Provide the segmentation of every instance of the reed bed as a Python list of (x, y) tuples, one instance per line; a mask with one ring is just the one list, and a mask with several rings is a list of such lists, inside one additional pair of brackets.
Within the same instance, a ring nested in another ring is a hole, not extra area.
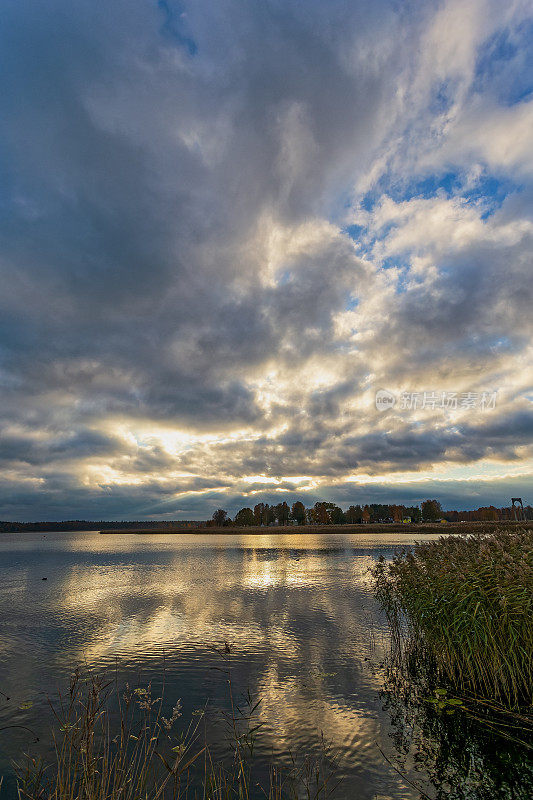
[(151, 685), (119, 690), (116, 681), (108, 682), (100, 675), (74, 673), (68, 692), (51, 705), (56, 722), (53, 732), (54, 756), (48, 764), (27, 753), (24, 761), (16, 766), (19, 800), (201, 800), (252, 800), (259, 797), (268, 800), (326, 800), (335, 792), (334, 764), (325, 750), (319, 759), (293, 758), (285, 769), (272, 762), (269, 770), (259, 770), (253, 755), (262, 724), (256, 720), (259, 703), (253, 703), (249, 696), (241, 707), (233, 698), (230, 669), (223, 668), (227, 672), (231, 712), (225, 715), (223, 727), (227, 732), (227, 759), (214, 760), (207, 736), (209, 724), (205, 710), (196, 711), (188, 725), (182, 725), (180, 701), (176, 702), (166, 718), (162, 713), (163, 697), (153, 697)]
[(533, 520), (528, 520), (521, 523), (511, 522), (449, 522), (445, 523), (435, 522), (409, 523), (358, 523), (298, 525), (244, 526), (227, 525), (223, 527), (207, 526), (196, 528), (188, 528), (106, 529), (100, 530), (100, 534), (105, 535), (123, 534), (138, 535), (161, 535), (172, 534), (195, 535), (258, 535), (270, 536), (274, 535), (329, 534), (361, 534), (365, 535), (378, 533), (395, 534), (401, 533), (405, 535), (447, 532), (461, 535), (488, 529), (493, 530), (515, 526), (533, 530)]
[(377, 596), (387, 613), (391, 626), (396, 654), (404, 661), (430, 659), (438, 676), (445, 677), (458, 689), (498, 703), (507, 708), (530, 707), (533, 700), (533, 531), (510, 526), (506, 529), (472, 534), (465, 537), (450, 536), (399, 551), (391, 562), (380, 561), (374, 571)]

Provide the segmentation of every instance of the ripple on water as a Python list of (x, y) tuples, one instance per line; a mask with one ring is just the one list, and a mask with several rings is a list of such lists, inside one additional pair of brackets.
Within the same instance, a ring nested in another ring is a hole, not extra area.
[[(403, 800), (412, 796), (381, 756), (375, 742), (390, 750), (390, 719), (376, 696), (380, 685), (379, 664), (387, 643), (386, 627), (372, 596), (369, 570), (380, 553), (390, 554), (395, 544), (406, 542), (401, 537), (315, 536), (158, 536), (154, 537), (48, 533), (46, 537), (9, 536), (1, 539), (0, 594), (0, 689), (11, 696), (9, 703), (0, 701), (0, 724), (26, 724), (45, 741), (49, 740), (47, 696), (66, 686), (69, 672), (78, 664), (97, 670), (117, 670), (118, 680), (160, 685), (163, 672), (169, 709), (180, 696), (185, 719), (207, 702), (216, 719), (227, 706), (227, 680), (219, 670), (221, 659), (212, 649), (228, 641), (232, 647), (231, 666), (234, 694), (241, 698), (246, 690), (262, 700), (258, 712), (263, 728), (257, 754), (265, 759), (273, 752), (286, 761), (289, 751), (319, 753), (322, 734), (335, 753), (346, 788), (339, 796), (369, 800), (378, 793)], [(8, 763), (28, 742), (21, 731), (0, 741), (2, 765), (9, 773)]]

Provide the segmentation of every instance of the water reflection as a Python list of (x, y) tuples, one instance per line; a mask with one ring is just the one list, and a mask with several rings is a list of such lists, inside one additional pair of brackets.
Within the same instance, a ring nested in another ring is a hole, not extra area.
[[(259, 712), (264, 728), (259, 757), (273, 753), (287, 759), (289, 749), (314, 752), (319, 746), (322, 731), (334, 750), (344, 782), (338, 797), (368, 799), (379, 797), (407, 800), (418, 795), (385, 761), (378, 747), (388, 752), (395, 729), (379, 695), (384, 678), (382, 665), (388, 645), (387, 626), (372, 597), (369, 570), (381, 552), (391, 556), (394, 546), (407, 540), (399, 536), (209, 536), (76, 535), (62, 534), (3, 536), (0, 542), (0, 689), (11, 696), (10, 703), (0, 702), (0, 719), (29, 724), (41, 735), (48, 725), (44, 696), (65, 683), (70, 669), (80, 663), (96, 669), (118, 669), (120, 680), (135, 674), (158, 683), (164, 670), (169, 707), (181, 696), (185, 718), (207, 701), (214, 712), (227, 703), (227, 685), (218, 670), (213, 645), (229, 641), (233, 645), (232, 668), (235, 693), (251, 692), (262, 699)], [(22, 734), (0, 738), (0, 756), (2, 767), (27, 744)], [(407, 758), (403, 767), (408, 775), (415, 772), (415, 756)], [(34, 704), (27, 710), (19, 707), (29, 700)]]
[[(448, 709), (448, 713), (438, 711), (433, 704), (421, 701), (421, 695), (428, 695), (421, 677), (415, 688), (392, 683), (383, 693), (386, 708), (390, 713), (393, 726), (392, 741), (394, 745), (391, 756), (401, 769), (409, 762), (419, 769), (418, 782), (423, 782), (425, 791), (436, 800), (529, 800), (533, 795), (533, 762), (530, 749), (521, 746), (506, 735), (496, 735), (493, 729), (494, 717), (489, 716), (483, 724), (464, 711)], [(514, 725), (510, 725), (511, 718), (501, 719), (501, 732), (513, 733)]]

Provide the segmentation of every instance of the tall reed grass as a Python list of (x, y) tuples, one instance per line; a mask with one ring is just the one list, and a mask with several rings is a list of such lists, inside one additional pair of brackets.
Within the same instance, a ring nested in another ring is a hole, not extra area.
[(163, 699), (152, 695), (151, 686), (119, 689), (115, 681), (107, 682), (100, 675), (73, 673), (68, 692), (51, 705), (55, 720), (53, 734), (54, 756), (49, 764), (27, 753), (25, 761), (17, 766), (19, 800), (201, 800), (250, 800), (261, 797), (270, 800), (325, 800), (331, 796), (335, 788), (333, 763), (324, 749), (323, 757), (315, 760), (309, 758), (293, 759), (285, 769), (272, 763), (265, 779), (263, 769), (260, 775), (253, 751), (262, 725), (257, 720), (258, 703), (252, 703), (249, 696), (241, 707), (234, 700), (229, 666), (227, 658), (224, 670), (228, 678), (230, 711), (225, 717), (229, 758), (214, 760), (209, 741), (205, 711), (199, 710), (188, 725), (181, 724), (181, 704), (177, 702), (167, 718), (162, 715)]
[(507, 707), (530, 706), (533, 700), (533, 530), (513, 528), (465, 536), (440, 537), (438, 541), (418, 544), (400, 551), (391, 562), (381, 560), (374, 571), (377, 596), (388, 615), (397, 652), (404, 659), (415, 654), (420, 658), (429, 657), (438, 674), (447, 678), (455, 686)]

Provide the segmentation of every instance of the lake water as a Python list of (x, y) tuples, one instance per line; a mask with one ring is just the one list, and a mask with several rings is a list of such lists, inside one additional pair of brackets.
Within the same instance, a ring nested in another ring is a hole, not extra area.
[[(63, 533), (0, 535), (0, 690), (11, 699), (0, 696), (0, 725), (26, 725), (44, 741), (49, 741), (50, 718), (46, 697), (66, 687), (71, 670), (79, 664), (100, 670), (117, 668), (120, 681), (159, 683), (164, 671), (168, 709), (181, 697), (184, 720), (199, 708), (222, 709), (227, 701), (227, 687), (214, 646), (231, 643), (234, 691), (238, 696), (248, 690), (261, 701), (259, 713), (263, 728), (257, 757), (266, 759), (269, 753), (286, 761), (288, 751), (318, 753), (322, 733), (334, 753), (342, 782), (337, 793), (338, 798), (407, 800), (421, 796), (394, 769), (390, 761), (411, 780), (428, 788), (429, 778), (415, 748), (406, 745), (397, 710), (381, 693), (388, 640), (387, 624), (373, 597), (369, 570), (381, 554), (390, 558), (395, 548), (413, 541), (407, 535), (193, 535), (128, 535)], [(12, 729), (0, 733), (0, 767), (6, 778), (3, 791), (7, 796), (13, 787), (10, 761), (24, 750), (38, 751), (26, 730)]]

